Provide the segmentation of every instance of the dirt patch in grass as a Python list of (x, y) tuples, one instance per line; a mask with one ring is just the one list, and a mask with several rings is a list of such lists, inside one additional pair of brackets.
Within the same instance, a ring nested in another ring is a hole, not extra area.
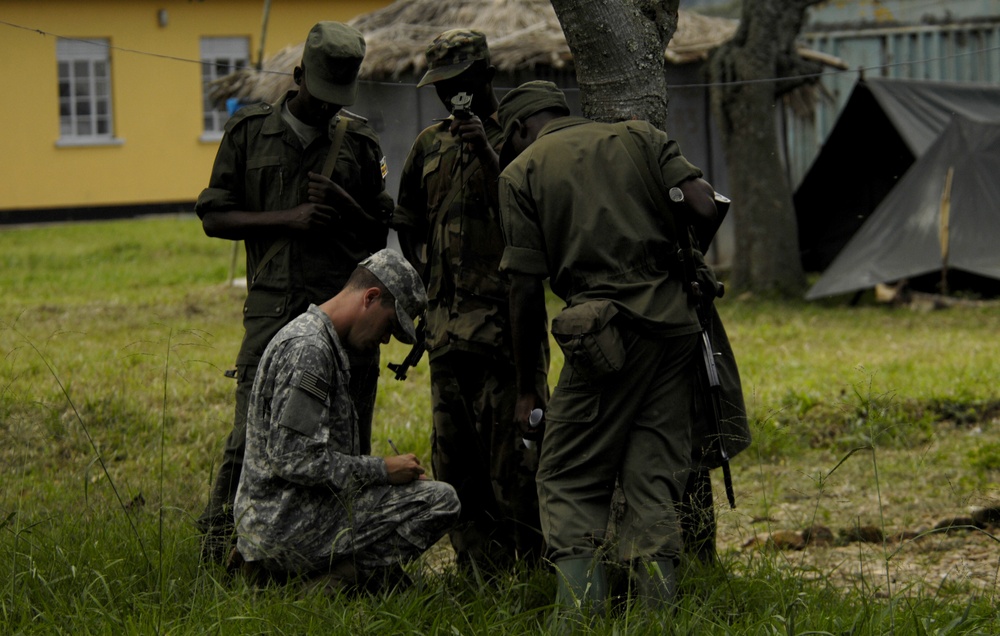
[[(721, 474), (713, 474), (719, 518), (719, 552), (741, 564), (763, 553), (807, 579), (877, 595), (929, 595), (1000, 596), (1000, 426), (993, 403), (974, 422), (943, 420), (933, 425), (928, 443), (912, 448), (856, 448), (848, 452), (825, 449), (804, 450), (776, 461), (753, 461), (752, 448), (734, 461), (738, 508), (730, 511), (721, 492)], [(822, 539), (808, 544), (810, 530)]]

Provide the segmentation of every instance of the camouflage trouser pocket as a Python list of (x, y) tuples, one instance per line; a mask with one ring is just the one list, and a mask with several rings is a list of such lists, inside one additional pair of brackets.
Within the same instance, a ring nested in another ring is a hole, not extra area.
[(619, 312), (611, 301), (600, 300), (588, 302), (564, 309), (552, 322), (552, 335), (564, 353), (565, 364), (569, 365), (586, 380), (590, 382), (597, 382), (621, 370), (625, 361), (625, 348), (620, 334), (612, 319)]

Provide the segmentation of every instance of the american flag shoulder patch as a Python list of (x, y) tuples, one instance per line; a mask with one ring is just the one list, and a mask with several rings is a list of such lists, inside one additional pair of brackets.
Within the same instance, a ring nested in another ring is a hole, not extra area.
[(380, 161), (380, 168), (383, 180), (387, 177), (388, 173), (388, 169), (387, 162), (385, 156), (383, 156)]
[(301, 375), (297, 386), (307, 394), (321, 401), (325, 401), (329, 393), (330, 387), (328, 382), (317, 374), (310, 371), (303, 371)]

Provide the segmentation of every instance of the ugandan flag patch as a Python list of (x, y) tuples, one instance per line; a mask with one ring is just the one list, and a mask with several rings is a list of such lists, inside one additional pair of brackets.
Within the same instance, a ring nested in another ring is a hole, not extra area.
[(381, 173), (383, 180), (387, 177), (388, 173), (388, 169), (387, 162), (385, 156), (383, 156), (380, 161), (380, 167)]

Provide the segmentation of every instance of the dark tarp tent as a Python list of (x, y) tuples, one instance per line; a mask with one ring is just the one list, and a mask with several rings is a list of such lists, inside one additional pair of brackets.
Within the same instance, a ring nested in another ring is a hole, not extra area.
[(1000, 121), (1000, 87), (976, 84), (892, 79), (867, 79), (858, 82), (819, 154), (794, 194), (802, 263), (806, 271), (823, 271), (909, 168), (934, 142), (954, 116), (959, 115), (975, 121)]
[(942, 268), (950, 275), (980, 277), (996, 288), (1000, 276), (1000, 117), (996, 123), (982, 123), (959, 116), (954, 118), (945, 130), (910, 169), (846, 245), (805, 297), (812, 299), (866, 289), (879, 284), (931, 275), (940, 280)]

